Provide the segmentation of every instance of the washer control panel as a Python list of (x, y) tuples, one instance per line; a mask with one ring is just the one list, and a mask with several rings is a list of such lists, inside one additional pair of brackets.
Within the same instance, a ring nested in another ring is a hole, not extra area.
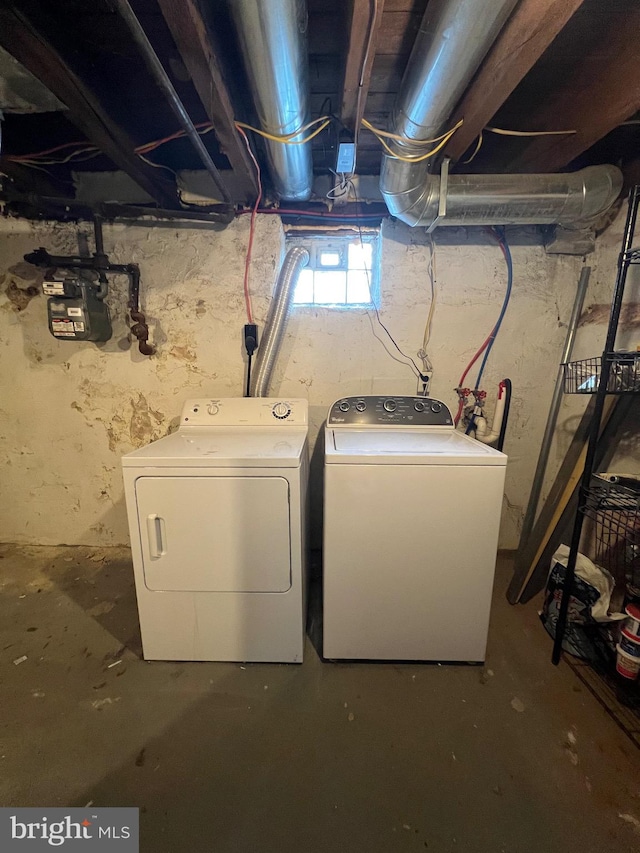
[(306, 426), (308, 422), (308, 403), (306, 399), (232, 398), (212, 398), (188, 400), (184, 405), (180, 423), (181, 427), (200, 426), (219, 426), (224, 427), (247, 426), (272, 426), (283, 425)]
[(450, 411), (444, 403), (436, 399), (425, 397), (385, 396), (342, 397), (331, 406), (327, 420), (328, 425), (394, 425), (417, 426), (453, 426), (453, 419)]

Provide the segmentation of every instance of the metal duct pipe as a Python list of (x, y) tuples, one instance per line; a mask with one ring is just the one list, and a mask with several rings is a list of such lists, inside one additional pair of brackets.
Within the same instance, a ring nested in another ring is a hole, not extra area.
[[(307, 23), (306, 0), (228, 0), (237, 32), (244, 64), (261, 129), (266, 132), (279, 136), (295, 134), (292, 138), (294, 142), (304, 138), (299, 131), (309, 120), (308, 60), (306, 39)], [(290, 145), (265, 139), (270, 171), (276, 193), (280, 198), (291, 201), (306, 201), (311, 195), (313, 175), (310, 144)]]
[[(393, 120), (394, 132), (410, 140), (425, 140), (437, 136), (452, 112), (516, 4), (518, 0), (430, 0), (413, 47), (396, 101)], [(425, 149), (411, 148), (410, 143), (394, 143), (399, 153), (419, 153)]]
[(619, 195), (623, 184), (623, 176), (619, 169), (613, 165), (591, 166), (574, 173), (550, 174), (450, 175), (445, 182), (437, 175), (423, 175), (412, 165), (387, 157), (381, 177), (381, 187), (384, 182), (386, 200), (390, 213), (411, 226), (428, 226), (442, 225), (461, 226), (507, 224), (521, 225), (534, 224), (586, 224), (609, 208)]
[[(574, 174), (508, 175), (449, 175), (445, 167), (442, 175), (429, 174), (430, 159), (415, 164), (384, 155), (381, 168), (380, 187), (390, 213), (411, 226), (467, 225), (518, 224), (573, 224), (594, 218), (609, 208), (622, 190), (622, 174), (613, 166), (590, 167)], [(514, 7), (516, 0), (430, 0), (405, 73), (395, 106), (392, 131), (404, 139), (389, 143), (398, 156), (414, 156), (426, 150), (411, 143), (436, 137), (444, 132), (451, 114)]]
[(256, 376), (253, 391), (253, 397), (267, 397), (272, 373), (278, 356), (288, 317), (294, 291), (301, 269), (306, 266), (309, 260), (309, 253), (304, 247), (293, 247), (287, 253), (283, 262), (273, 294), (271, 307), (256, 359)]

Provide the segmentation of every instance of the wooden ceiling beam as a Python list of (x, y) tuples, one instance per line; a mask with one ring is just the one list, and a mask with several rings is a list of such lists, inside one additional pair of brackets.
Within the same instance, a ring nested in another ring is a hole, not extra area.
[(534, 138), (515, 159), (509, 163), (508, 171), (521, 172), (549, 172), (561, 169), (629, 118), (640, 109), (640, 62), (638, 58), (638, 33), (640, 29), (640, 7), (629, 9), (623, 20), (613, 17), (609, 28), (599, 40), (598, 50), (582, 57), (576, 68), (566, 81), (531, 117), (531, 130), (554, 130), (573, 129), (578, 132), (571, 135)]
[(143, 162), (134, 152), (135, 143), (123, 129), (109, 116), (96, 97), (72, 70), (47, 40), (15, 5), (2, 3), (0, 7), (0, 44), (58, 97), (67, 107), (66, 117), (85, 135), (88, 140), (111, 159), (116, 166), (124, 171), (143, 189), (163, 207), (174, 208), (179, 206), (175, 187), (154, 169)]
[(452, 138), (446, 149), (446, 154), (455, 160), (459, 159), (478, 137), (482, 130), (486, 126), (585, 0), (521, 0), (490, 50), (473, 82), (465, 94), (450, 123), (453, 127), (461, 118), (465, 122)]
[(376, 49), (376, 43), (384, 8), (384, 0), (351, 0), (351, 18), (349, 28), (340, 113), (343, 124), (356, 135), (364, 114)]
[(255, 168), (250, 158), (243, 140), (235, 127), (233, 106), (223, 76), (218, 58), (196, 0), (158, 0), (159, 6), (206, 112), (212, 124), (221, 149), (229, 161), (237, 180), (238, 201), (247, 202), (255, 200), (258, 190)]

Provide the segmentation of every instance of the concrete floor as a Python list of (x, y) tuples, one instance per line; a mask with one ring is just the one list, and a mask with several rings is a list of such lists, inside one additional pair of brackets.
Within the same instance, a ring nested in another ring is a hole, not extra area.
[(141, 850), (156, 853), (274, 851), (348, 851), (352, 853), (423, 850), (475, 853), (592, 853), (637, 851), (640, 847), (640, 754), (564, 664), (556, 669), (549, 664), (550, 642), (538, 621), (535, 606), (509, 608), (503, 594), (511, 570), (504, 560), (499, 567), (486, 667), (322, 663), (310, 641), (303, 666), (145, 663), (141, 658), (129, 552), (119, 549), (2, 547), (0, 551), (0, 805), (135, 805), (141, 808)]

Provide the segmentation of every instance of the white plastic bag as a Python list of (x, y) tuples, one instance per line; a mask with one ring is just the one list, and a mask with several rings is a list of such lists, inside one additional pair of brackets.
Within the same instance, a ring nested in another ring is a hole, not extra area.
[[(591, 607), (591, 617), (598, 622), (607, 622), (625, 619), (625, 613), (608, 613), (611, 598), (615, 584), (614, 578), (607, 570), (594, 564), (589, 558), (578, 552), (575, 571), (576, 576), (594, 588), (599, 595)], [(566, 568), (570, 551), (569, 547), (561, 544), (552, 558), (551, 567), (558, 563)]]

